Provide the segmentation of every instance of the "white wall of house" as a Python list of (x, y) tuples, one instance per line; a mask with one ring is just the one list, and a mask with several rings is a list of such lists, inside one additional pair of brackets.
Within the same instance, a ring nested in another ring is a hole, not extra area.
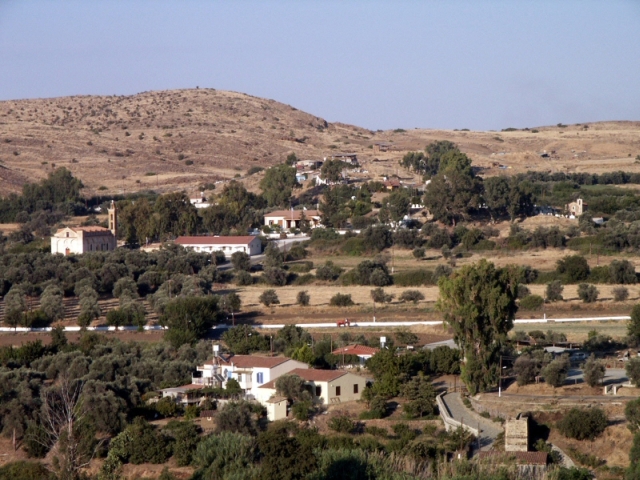
[(240, 387), (248, 393), (253, 395), (257, 398), (260, 393), (260, 386), (285, 374), (295, 369), (308, 369), (308, 364), (290, 359), (272, 368), (262, 367), (238, 367), (234, 365), (222, 368), (230, 372), (231, 377), (227, 374), (226, 378), (233, 378), (239, 381)]
[(73, 254), (80, 254), (98, 251), (112, 251), (116, 249), (116, 240), (112, 233), (107, 230), (102, 234), (97, 234), (93, 232), (89, 235), (85, 235), (84, 231), (75, 231), (69, 228), (66, 228), (54, 234), (51, 238), (51, 253), (55, 254), (59, 253), (64, 255)]
[(190, 248), (197, 252), (212, 253), (218, 251), (224, 252), (226, 258), (230, 258), (233, 253), (238, 252), (246, 253), (251, 256), (262, 254), (262, 245), (259, 238), (255, 238), (247, 244), (212, 244), (181, 244), (186, 248)]

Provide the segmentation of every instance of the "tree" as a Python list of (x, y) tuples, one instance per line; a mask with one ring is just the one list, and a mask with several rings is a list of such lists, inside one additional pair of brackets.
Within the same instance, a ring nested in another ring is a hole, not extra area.
[(499, 373), (497, 369), (500, 350), (506, 342), (508, 333), (511, 329), (517, 308), (516, 302), (518, 279), (518, 272), (513, 268), (497, 268), (491, 263), (481, 259), (479, 263), (463, 267), (449, 277), (441, 277), (438, 283), (440, 292), (437, 307), (444, 315), (444, 320), (453, 328), (454, 338), (467, 360), (462, 367), (462, 378), (472, 394), (480, 391), (484, 391), (496, 383)]
[(292, 480), (305, 478), (316, 469), (316, 458), (314, 454), (312, 445), (300, 443), (295, 436), (290, 435), (290, 427), (285, 423), (280, 423), (260, 434), (258, 438), (258, 445), (263, 458), (258, 476), (258, 480), (269, 480), (273, 479)]
[(351, 297), (351, 294), (342, 294), (338, 293), (331, 298), (329, 304), (331, 306), (339, 306), (343, 307), (355, 305)]
[(285, 286), (287, 282), (288, 274), (284, 269), (276, 267), (266, 267), (262, 277), (267, 284), (275, 286)]
[(622, 302), (627, 300), (629, 296), (629, 292), (628, 288), (619, 286), (621, 287), (614, 287), (612, 290), (614, 301), (618, 302)]
[(267, 307), (269, 307), (272, 305), (280, 304), (280, 302), (276, 292), (274, 289), (268, 289), (263, 291), (259, 298), (260, 302)]
[(138, 287), (135, 281), (130, 277), (123, 277), (118, 280), (114, 283), (113, 290), (113, 297), (120, 298), (124, 296), (131, 298), (138, 298)]
[(599, 293), (598, 289), (593, 285), (583, 284), (578, 284), (578, 288), (577, 290), (579, 298), (585, 303), (592, 303), (596, 301), (598, 297)]
[(91, 424), (85, 421), (85, 412), (82, 407), (81, 398), (83, 384), (78, 381), (72, 381), (63, 376), (58, 382), (57, 386), (50, 388), (44, 392), (41, 412), (42, 426), (45, 431), (49, 449), (57, 444), (55, 465), (59, 478), (71, 480), (79, 479), (81, 470), (89, 464), (96, 452), (95, 431), (91, 430)]
[(412, 417), (421, 417), (434, 414), (435, 410), (435, 390), (429, 378), (420, 373), (418, 376), (413, 377), (410, 381), (406, 383), (403, 389), (403, 396), (409, 401), (404, 407), (405, 412)]
[(482, 183), (474, 174), (471, 168), (471, 160), (464, 154), (457, 152), (449, 152), (442, 157), (438, 174), (433, 177), (425, 192), (424, 203), (436, 220), (452, 223), (454, 227), (459, 220), (467, 217), (471, 209), (479, 203), (479, 195)]
[(202, 430), (196, 425), (189, 421), (172, 421), (167, 424), (164, 430), (168, 432), (174, 439), (173, 448), (173, 456), (178, 466), (187, 466), (192, 463), (193, 455), (200, 440), (199, 434)]
[(235, 324), (235, 319), (234, 314), (240, 310), (242, 304), (240, 296), (234, 292), (228, 294), (221, 297), (221, 307), (223, 311), (230, 313), (233, 319), (233, 323)]
[(627, 330), (628, 335), (638, 341), (640, 340), (640, 304), (636, 304), (632, 309), (630, 317), (630, 321), (628, 325)]
[(293, 166), (297, 163), (298, 159), (295, 153), (291, 153), (286, 157), (285, 164), (289, 166)]
[(580, 255), (572, 255), (560, 259), (557, 263), (556, 272), (564, 276), (566, 283), (573, 283), (586, 280), (588, 278), (590, 271), (589, 265), (584, 257)]
[(264, 261), (265, 268), (282, 268), (284, 261), (284, 255), (278, 246), (277, 242), (270, 242), (265, 249), (264, 253), (265, 257), (265, 263)]
[(321, 266), (316, 269), (316, 278), (320, 280), (327, 281), (332, 281), (338, 279), (342, 273), (343, 269), (335, 265), (334, 265), (332, 261), (326, 261), (324, 265)]
[(634, 433), (640, 431), (640, 398), (627, 402), (625, 409), (625, 416), (627, 420), (629, 430)]
[(627, 363), (625, 367), (626, 374), (632, 383), (636, 386), (640, 386), (640, 358), (631, 358)]
[(233, 266), (236, 271), (249, 271), (251, 268), (251, 261), (250, 257), (247, 253), (243, 252), (234, 252), (231, 256), (231, 262)]
[(257, 351), (265, 351), (269, 350), (269, 339), (257, 332), (254, 328), (249, 325), (239, 325), (229, 329), (223, 334), (222, 338), (229, 348), (234, 354), (248, 354)]
[(5, 296), (4, 298), (5, 312), (5, 316), (4, 323), (11, 327), (17, 327), (17, 325), (22, 323), (24, 318), (25, 312), (27, 308), (25, 291), (22, 286), (14, 284)]
[(48, 285), (43, 292), (40, 298), (40, 308), (51, 321), (55, 321), (63, 319), (64, 315), (63, 292), (57, 285)]
[(562, 434), (569, 438), (573, 438), (577, 440), (593, 440), (602, 434), (607, 427), (608, 421), (606, 414), (602, 409), (596, 407), (584, 410), (573, 408), (567, 413), (563, 417), (557, 424), (558, 428)]
[(374, 303), (389, 303), (394, 299), (394, 295), (386, 293), (383, 288), (379, 287), (378, 288), (371, 290), (370, 293), (372, 299)]
[(269, 206), (278, 206), (282, 207), (287, 205), (291, 197), (293, 189), (299, 186), (296, 177), (296, 168), (285, 164), (281, 164), (267, 169), (264, 176), (260, 182), (260, 187), (263, 192), (263, 196), (266, 200)]
[(583, 369), (585, 382), (590, 386), (593, 387), (597, 386), (602, 380), (604, 378), (606, 369), (604, 364), (596, 359), (594, 354), (592, 354), (586, 362)]
[(219, 309), (218, 298), (213, 296), (205, 297), (181, 297), (173, 299), (167, 303), (164, 312), (160, 317), (159, 323), (164, 327), (169, 328), (165, 332), (164, 336), (167, 341), (177, 348), (185, 344), (193, 344), (205, 335), (205, 334), (218, 319), (218, 313)]
[(553, 386), (555, 388), (563, 386), (568, 374), (570, 364), (568, 357), (564, 356), (555, 359), (552, 361), (541, 370), (546, 383)]
[(297, 294), (296, 300), (298, 305), (303, 306), (308, 306), (310, 302), (310, 297), (307, 291), (305, 290), (303, 291), (299, 291)]
[(217, 415), (216, 424), (218, 432), (228, 432), (239, 433), (247, 435), (256, 435), (258, 431), (258, 427), (255, 416), (256, 416), (253, 405), (248, 402), (242, 401), (238, 402), (230, 402), (221, 409)]
[(484, 192), (483, 196), (489, 212), (491, 216), (491, 220), (494, 221), (507, 213), (507, 208), (509, 204), (510, 196), (510, 185), (508, 179), (503, 176), (485, 178), (483, 182), (484, 186)]
[(562, 293), (564, 287), (559, 280), (555, 280), (547, 284), (546, 289), (545, 295), (548, 302), (560, 301), (563, 300)]
[(619, 284), (635, 284), (637, 281), (637, 276), (633, 264), (627, 260), (613, 260), (609, 266), (609, 272), (612, 283)]
[(418, 290), (406, 290), (402, 292), (399, 298), (400, 301), (405, 302), (411, 302), (415, 304), (425, 299), (424, 294)]
[(422, 259), (425, 257), (425, 253), (426, 253), (425, 249), (421, 247), (420, 247), (413, 249), (412, 254), (416, 259)]
[(290, 375), (286, 374), (277, 378), (275, 385), (277, 394), (287, 398), (290, 402), (310, 400), (310, 393), (305, 389), (305, 384), (303, 379), (296, 375)]
[(79, 300), (80, 312), (77, 321), (78, 325), (85, 327), (89, 325), (92, 320), (99, 318), (101, 311), (98, 301), (98, 294), (92, 287), (84, 287), (80, 293)]
[(345, 167), (345, 163), (339, 160), (327, 159), (323, 164), (321, 168), (321, 178), (331, 183), (336, 183), (342, 180), (342, 172)]
[(541, 368), (541, 364), (540, 359), (526, 353), (519, 356), (514, 363), (514, 371), (516, 375), (516, 381), (519, 386), (523, 386), (534, 382), (537, 375), (539, 375)]

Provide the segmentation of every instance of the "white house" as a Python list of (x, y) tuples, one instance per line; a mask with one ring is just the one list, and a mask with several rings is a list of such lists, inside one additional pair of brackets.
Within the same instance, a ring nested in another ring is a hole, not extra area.
[(51, 253), (67, 255), (72, 254), (82, 254), (97, 251), (112, 251), (116, 249), (117, 245), (117, 212), (113, 200), (111, 206), (108, 210), (109, 220), (109, 228), (105, 228), (96, 226), (72, 227), (68, 227), (58, 230), (51, 238)]
[(228, 259), (234, 252), (244, 252), (251, 256), (260, 254), (262, 251), (262, 244), (260, 239), (255, 236), (180, 236), (175, 241), (175, 243), (184, 247), (192, 249), (197, 252), (211, 253), (217, 251), (222, 251)]
[[(338, 370), (295, 369), (288, 372), (289, 375), (296, 375), (300, 377), (308, 388), (312, 396), (313, 401), (320, 404), (327, 405), (359, 400), (367, 382), (365, 378), (349, 372)], [(256, 399), (266, 405), (268, 401), (277, 395), (275, 384), (275, 379), (264, 384), (257, 389)]]
[(303, 220), (306, 220), (311, 228), (313, 228), (319, 225), (321, 221), (320, 212), (317, 210), (279, 210), (264, 215), (264, 225), (272, 227), (277, 226), (284, 229), (300, 228)]
[(204, 195), (204, 192), (201, 192), (200, 196), (190, 198), (190, 203), (193, 205), (197, 208), (206, 208), (210, 206), (211, 204), (209, 203)]

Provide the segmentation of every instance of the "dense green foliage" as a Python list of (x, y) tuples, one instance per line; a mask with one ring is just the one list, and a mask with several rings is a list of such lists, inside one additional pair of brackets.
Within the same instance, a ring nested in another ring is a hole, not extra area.
[(437, 305), (445, 320), (452, 328), (455, 340), (462, 350), (467, 360), (462, 367), (462, 379), (473, 394), (479, 391), (484, 391), (496, 384), (498, 373), (497, 369), (500, 350), (504, 346), (508, 332), (512, 329), (514, 317), (517, 310), (516, 299), (519, 273), (515, 267), (497, 268), (491, 263), (483, 260), (476, 264), (463, 267), (449, 278), (444, 277), (439, 280), (440, 296)]

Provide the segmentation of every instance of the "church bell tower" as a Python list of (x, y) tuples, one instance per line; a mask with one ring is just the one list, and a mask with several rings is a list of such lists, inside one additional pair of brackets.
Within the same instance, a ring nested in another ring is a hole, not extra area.
[(112, 200), (109, 208), (108, 209), (108, 228), (117, 240), (117, 209), (114, 201)]

